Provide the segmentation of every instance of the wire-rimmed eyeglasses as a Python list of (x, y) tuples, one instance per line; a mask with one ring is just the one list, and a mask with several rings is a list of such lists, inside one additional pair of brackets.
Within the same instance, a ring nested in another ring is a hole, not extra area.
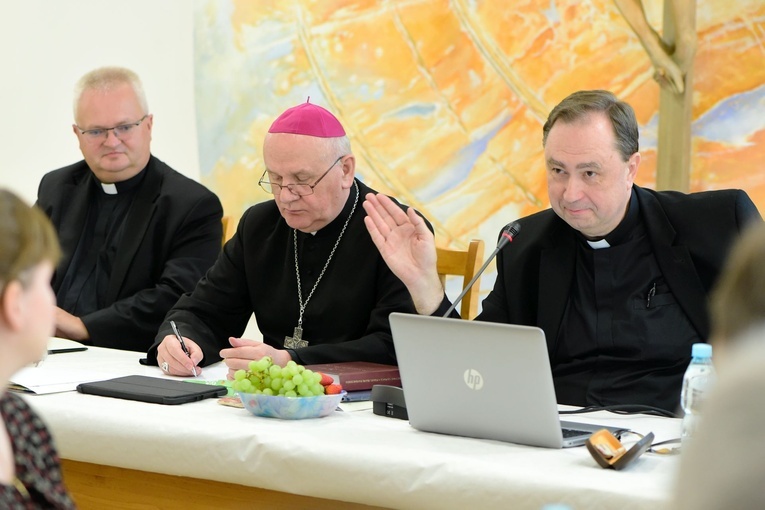
[(121, 140), (130, 136), (134, 129), (140, 125), (150, 114), (146, 114), (142, 118), (135, 122), (123, 124), (109, 128), (97, 128), (84, 130), (77, 126), (77, 128), (83, 136), (90, 140), (95, 140), (108, 138), (108, 132), (112, 131), (117, 138)]
[(338, 158), (312, 185), (308, 184), (289, 184), (285, 185), (274, 183), (264, 180), (268, 171), (266, 169), (258, 182), (261, 188), (265, 191), (272, 194), (279, 194), (285, 187), (293, 194), (300, 196), (306, 196), (314, 193), (314, 189), (319, 183), (329, 172), (336, 165), (346, 156), (344, 155)]

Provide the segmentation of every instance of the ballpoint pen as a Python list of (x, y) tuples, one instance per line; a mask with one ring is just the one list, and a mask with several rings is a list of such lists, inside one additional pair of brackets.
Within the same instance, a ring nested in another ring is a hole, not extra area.
[[(184, 341), (174, 321), (170, 320), (170, 324), (179, 342), (184, 353), (191, 359), (191, 354), (186, 346)], [(192, 372), (195, 377), (197, 376), (196, 370), (194, 366), (192, 366)]]

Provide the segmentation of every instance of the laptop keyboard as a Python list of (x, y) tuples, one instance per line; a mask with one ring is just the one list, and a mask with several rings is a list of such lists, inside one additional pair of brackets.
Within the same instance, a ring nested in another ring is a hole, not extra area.
[(562, 434), (564, 439), (567, 438), (578, 436), (586, 435), (590, 435), (591, 433), (592, 432), (576, 429), (562, 428)]

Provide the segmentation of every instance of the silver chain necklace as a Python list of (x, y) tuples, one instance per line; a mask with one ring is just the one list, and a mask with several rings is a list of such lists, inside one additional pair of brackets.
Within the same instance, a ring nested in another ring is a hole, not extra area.
[(298, 261), (297, 236), (297, 229), (293, 229), (293, 234), (294, 256), (297, 284), (297, 290), (299, 302), (299, 316), (298, 323), (294, 330), (292, 337), (286, 336), (284, 342), (284, 347), (294, 349), (308, 346), (308, 341), (302, 339), (302, 325), (304, 312), (308, 303), (326, 271), (341, 240), (348, 226), (357, 206), (359, 195), (358, 183), (354, 180), (355, 191), (356, 193), (352, 209), (331, 251), (325, 264), (305, 301), (303, 301), (299, 266)]

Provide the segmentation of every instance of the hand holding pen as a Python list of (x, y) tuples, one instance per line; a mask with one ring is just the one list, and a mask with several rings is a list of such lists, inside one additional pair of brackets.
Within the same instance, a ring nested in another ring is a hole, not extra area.
[[(180, 343), (182, 349), (185, 354), (191, 359), (191, 354), (186, 345), (181, 335), (179, 330), (174, 321), (171, 320), (170, 323), (176, 337)], [(198, 376), (192, 359), (192, 372), (195, 377)]]

